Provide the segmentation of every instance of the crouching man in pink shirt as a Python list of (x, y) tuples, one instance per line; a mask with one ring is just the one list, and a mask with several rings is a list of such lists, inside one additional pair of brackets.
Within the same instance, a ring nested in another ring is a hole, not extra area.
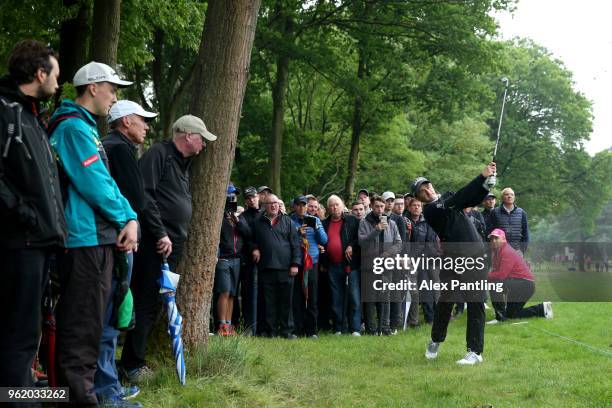
[(490, 291), (492, 303), (495, 310), (496, 319), (486, 323), (493, 324), (509, 319), (515, 319), (535, 317), (553, 318), (552, 302), (546, 302), (525, 308), (526, 302), (531, 298), (535, 291), (534, 277), (530, 270), (528, 265), (518, 252), (507, 243), (504, 231), (500, 229), (493, 229), (489, 235), (490, 242), (493, 249), (493, 257), (492, 270), (488, 275), (488, 282), (503, 282), (503, 292)]

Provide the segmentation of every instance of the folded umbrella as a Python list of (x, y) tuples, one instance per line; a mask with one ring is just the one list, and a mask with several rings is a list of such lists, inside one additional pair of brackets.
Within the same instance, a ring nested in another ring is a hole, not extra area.
[(167, 308), (168, 322), (168, 330), (172, 343), (173, 353), (176, 365), (177, 375), (181, 384), (185, 386), (186, 372), (183, 345), (181, 337), (182, 329), (182, 318), (178, 310), (176, 303), (176, 290), (180, 276), (178, 274), (171, 272), (167, 262), (164, 258), (161, 268), (161, 275), (158, 281), (161, 293)]

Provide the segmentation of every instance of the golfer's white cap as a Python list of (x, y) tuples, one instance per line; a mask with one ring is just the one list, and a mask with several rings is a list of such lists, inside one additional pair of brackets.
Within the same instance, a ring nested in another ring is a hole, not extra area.
[(127, 81), (120, 79), (118, 75), (114, 69), (107, 65), (102, 63), (92, 61), (79, 69), (75, 74), (73, 78), (73, 84), (75, 87), (93, 83), (106, 82), (115, 84), (119, 87), (126, 87), (132, 85), (133, 82)]
[(119, 100), (110, 108), (108, 119), (109, 123), (128, 115), (135, 114), (142, 117), (146, 119), (150, 119), (155, 117), (159, 114), (144, 110), (138, 103), (132, 101), (126, 100)]

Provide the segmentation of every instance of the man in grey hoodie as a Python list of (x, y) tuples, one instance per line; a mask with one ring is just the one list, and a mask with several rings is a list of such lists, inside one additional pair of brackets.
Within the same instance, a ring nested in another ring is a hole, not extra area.
[[(372, 200), (372, 211), (360, 222), (358, 234), (359, 242), (362, 249), (363, 268), (362, 272), (365, 285), (365, 293), (373, 293), (374, 289), (373, 285), (375, 280), (380, 279), (378, 275), (374, 274), (372, 268), (374, 257), (390, 257), (400, 253), (402, 246), (402, 241), (396, 223), (384, 216), (385, 202), (380, 196), (374, 196)], [(366, 332), (372, 334), (390, 335), (390, 293), (386, 290), (376, 290), (374, 297), (376, 298), (376, 302), (364, 302), (365, 308)], [(383, 281), (389, 281), (393, 271), (388, 271), (381, 275)]]

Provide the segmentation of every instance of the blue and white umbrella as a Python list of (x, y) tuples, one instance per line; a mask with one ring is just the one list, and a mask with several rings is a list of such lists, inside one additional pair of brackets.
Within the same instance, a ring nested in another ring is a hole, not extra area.
[(168, 330), (172, 343), (173, 354), (175, 359), (178, 378), (182, 385), (185, 385), (186, 376), (186, 372), (183, 345), (181, 336), (182, 330), (182, 318), (178, 310), (176, 303), (176, 290), (180, 275), (171, 272), (168, 264), (164, 258), (161, 268), (161, 275), (158, 281), (160, 287), (160, 291), (167, 307), (168, 321)]

